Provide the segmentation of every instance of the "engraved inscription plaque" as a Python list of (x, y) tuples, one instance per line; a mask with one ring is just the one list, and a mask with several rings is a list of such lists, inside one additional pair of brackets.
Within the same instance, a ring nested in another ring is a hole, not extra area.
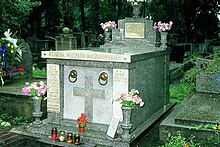
[(144, 23), (125, 23), (125, 38), (144, 38), (144, 29), (145, 31), (144, 27)]

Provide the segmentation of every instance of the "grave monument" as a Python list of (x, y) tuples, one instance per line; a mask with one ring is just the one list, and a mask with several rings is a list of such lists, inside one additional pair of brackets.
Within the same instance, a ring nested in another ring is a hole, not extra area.
[(77, 49), (77, 38), (74, 36), (73, 35), (70, 30), (69, 28), (65, 27), (64, 27), (62, 31), (64, 32), (58, 36), (55, 37), (55, 49), (58, 50), (70, 50)]
[[(76, 120), (84, 112), (88, 120), (87, 126), (85, 131), (81, 136), (84, 142), (94, 144), (98, 144), (110, 146), (131, 146), (142, 133), (158, 119), (168, 111), (173, 106), (169, 102), (168, 94), (169, 86), (169, 51), (160, 47), (155, 47), (156, 33), (153, 29), (153, 21), (143, 18), (126, 18), (118, 21), (118, 29), (113, 30), (112, 40), (101, 47), (95, 48), (83, 48), (79, 50), (47, 51), (42, 51), (42, 58), (47, 58), (47, 83), (50, 88), (47, 95), (47, 106), (48, 118), (42, 121), (42, 126), (35, 126), (31, 125), (27, 127), (27, 131), (38, 134), (50, 135), (51, 128), (55, 126), (59, 130), (64, 130), (67, 132), (78, 132)], [(132, 110), (131, 117), (131, 127), (127, 138), (123, 138), (123, 131), (121, 126), (123, 119), (121, 107), (118, 102), (113, 101), (119, 92), (127, 92), (133, 88), (139, 90), (141, 96), (145, 104), (143, 108)], [(115, 126), (117, 131), (113, 133), (113, 137), (109, 137), (107, 134), (112, 118), (116, 118), (120, 121), (118, 126)]]

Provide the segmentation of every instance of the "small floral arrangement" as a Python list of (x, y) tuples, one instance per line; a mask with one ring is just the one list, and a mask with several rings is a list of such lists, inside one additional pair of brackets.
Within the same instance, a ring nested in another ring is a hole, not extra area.
[(18, 66), (14, 66), (13, 68), (6, 68), (6, 70), (3, 70), (1, 66), (0, 69), (0, 78), (1, 82), (0, 82), (2, 85), (3, 87), (4, 83), (3, 77), (8, 76), (9, 78), (13, 78), (14, 76), (14, 79), (18, 79), (18, 77), (23, 76), (25, 72), (24, 67), (20, 66), (16, 65)]
[(111, 31), (111, 30), (116, 28), (117, 26), (116, 22), (114, 21), (107, 21), (109, 22), (102, 23), (100, 24), (103, 30), (106, 31)]
[(22, 91), (24, 95), (27, 95), (32, 96), (37, 98), (38, 97), (45, 97), (48, 87), (43, 81), (39, 81), (41, 82), (34, 82), (30, 84), (29, 82), (24, 83), (29, 86), (22, 88)]
[(0, 68), (0, 72), (2, 70), (2, 74), (6, 76), (12, 77), (17, 74), (20, 73), (20, 74), (24, 74), (24, 70), (25, 72), (24, 67), (17, 65), (13, 66), (11, 69), (7, 69), (4, 71)]
[(123, 92), (118, 94), (117, 99), (116, 97), (115, 101), (119, 101), (122, 105), (122, 106), (135, 108), (138, 104), (141, 108), (142, 107), (144, 106), (144, 102), (143, 102), (141, 97), (139, 95), (139, 91), (135, 89), (131, 89), (131, 91), (127, 94)]
[(155, 23), (157, 22), (154, 23), (153, 29), (156, 30), (158, 29), (160, 32), (164, 32), (170, 30), (171, 30), (173, 23), (171, 20), (169, 23), (162, 23), (160, 20), (159, 22)]
[(86, 120), (86, 115), (83, 113), (81, 113), (81, 116), (77, 119), (77, 123), (79, 127), (86, 127), (87, 119)]

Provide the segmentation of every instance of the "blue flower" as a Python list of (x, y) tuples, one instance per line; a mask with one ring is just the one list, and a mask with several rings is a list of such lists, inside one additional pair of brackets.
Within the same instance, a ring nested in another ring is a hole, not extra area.
[(216, 75), (216, 79), (219, 84), (220, 82), (220, 73)]

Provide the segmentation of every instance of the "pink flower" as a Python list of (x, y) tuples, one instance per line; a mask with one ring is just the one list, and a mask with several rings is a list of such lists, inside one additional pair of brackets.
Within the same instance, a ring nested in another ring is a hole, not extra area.
[(23, 91), (24, 95), (28, 95), (30, 91), (30, 89), (28, 88), (22, 88), (22, 93)]
[(45, 93), (46, 94), (48, 86), (47, 88), (47, 85), (44, 84), (43, 81), (38, 82), (40, 83), (36, 82), (33, 82), (30, 86), (29, 84), (29, 83), (26, 82), (26, 84), (27, 86), (28, 84), (29, 86), (22, 88), (22, 91), (24, 94), (25, 95), (35, 96), (40, 97), (44, 97)]
[(108, 29), (113, 29), (114, 27), (114, 30), (117, 26), (116, 22), (114, 21), (107, 21), (109, 22), (102, 23), (100, 24), (103, 30), (108, 31)]
[(171, 21), (168, 23), (161, 23), (161, 21), (157, 22), (159, 23), (154, 23), (153, 29), (156, 30), (158, 29), (160, 31), (166, 31), (171, 30), (171, 29), (173, 22)]
[(127, 94), (123, 92), (118, 93), (117, 97), (118, 98), (114, 99), (122, 104), (122, 106), (135, 108), (137, 104), (138, 105), (143, 106), (144, 104), (141, 97), (139, 97), (139, 91), (135, 89), (130, 89), (132, 90), (127, 93), (129, 94)]

